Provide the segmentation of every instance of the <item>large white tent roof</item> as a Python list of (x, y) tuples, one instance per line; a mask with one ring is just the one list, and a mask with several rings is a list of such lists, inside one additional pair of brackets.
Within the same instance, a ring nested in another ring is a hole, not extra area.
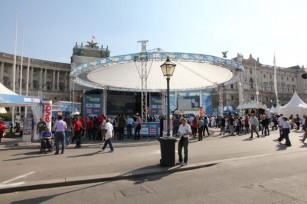
[(217, 86), (219, 84), (223, 84), (232, 83), (238, 80), (238, 73), (244, 70), (243, 66), (233, 61), (212, 56), (200, 54), (182, 53), (164, 53), (158, 52), (156, 53), (142, 53), (118, 56), (103, 59), (88, 63), (74, 68), (71, 73), (72, 80), (81, 85), (96, 88), (115, 90), (140, 91), (142, 88), (142, 70), (146, 73), (147, 77), (147, 85), (146, 90), (153, 91), (160, 91), (166, 89), (166, 80), (162, 73), (160, 66), (164, 63), (168, 56), (176, 65), (175, 71), (170, 81), (170, 90), (194, 90)]
[(281, 107), (282, 108), (294, 108), (298, 107), (307, 108), (307, 104), (300, 98), (296, 92), (295, 92), (292, 97), (290, 101), (288, 103)]
[(18, 95), (17, 94), (6, 87), (1, 83), (0, 84), (0, 94), (14, 95)]

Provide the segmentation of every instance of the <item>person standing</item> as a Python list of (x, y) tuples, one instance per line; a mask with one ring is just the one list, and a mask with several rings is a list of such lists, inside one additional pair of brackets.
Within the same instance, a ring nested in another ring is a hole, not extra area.
[(160, 133), (160, 137), (163, 137), (164, 125), (164, 116), (162, 115), (161, 114), (159, 123)]
[(286, 141), (285, 145), (288, 147), (292, 146), (291, 145), (291, 143), (289, 139), (290, 128), (291, 128), (290, 122), (289, 122), (287, 117), (283, 117), (284, 122), (283, 123), (283, 127), (282, 131), (283, 133), (282, 138), (281, 138), (277, 141), (281, 142), (284, 138)]
[(304, 122), (303, 125), (304, 135), (303, 139), (299, 140), (302, 141), (304, 143), (307, 138), (307, 115), (303, 115)]
[(220, 123), (220, 134), (218, 135), (224, 135), (225, 133), (226, 124), (226, 120), (224, 116), (221, 116)]
[[(189, 137), (192, 133), (191, 126), (188, 124), (187, 123), (185, 118), (182, 118), (181, 121), (182, 124), (179, 126), (179, 130), (178, 131), (180, 135), (180, 139), (178, 145), (178, 151), (179, 159), (179, 163), (176, 164), (184, 165), (182, 166), (187, 165), (188, 159), (188, 149)], [(182, 158), (182, 148), (184, 148), (184, 158)]]
[(119, 119), (118, 120), (118, 129), (119, 131), (118, 140), (124, 140), (124, 129), (126, 125), (126, 121), (123, 115), (120, 115)]
[(40, 118), (40, 120), (37, 124), (37, 132), (39, 135), (39, 139), (41, 139), (42, 132), (45, 131), (46, 127), (47, 127), (46, 123), (43, 118)]
[(128, 138), (132, 137), (132, 128), (134, 120), (133, 119), (131, 116), (128, 116), (126, 123), (127, 123), (127, 136)]
[(1, 117), (0, 120), (0, 145), (1, 143), (2, 136), (3, 138), (6, 132), (6, 126)]
[(259, 138), (259, 134), (257, 128), (259, 124), (259, 122), (257, 118), (256, 118), (254, 114), (252, 114), (250, 120), (249, 120), (251, 127), (251, 134), (250, 138), (253, 138), (253, 132), (255, 131), (257, 135), (258, 139)]
[(294, 120), (295, 123), (298, 131), (300, 128), (300, 123), (301, 119), (298, 114), (296, 114), (296, 118)]
[(229, 127), (229, 132), (230, 130), (229, 136), (234, 136), (234, 121), (235, 121), (232, 115), (230, 114), (229, 113), (228, 119), (229, 125), (228, 123)]
[(203, 136), (205, 136), (205, 132), (207, 132), (208, 136), (210, 136), (209, 129), (208, 128), (210, 121), (208, 117), (206, 116), (205, 115), (203, 122), (204, 120), (204, 123), (203, 128), (204, 126), (203, 132)]
[(204, 128), (204, 122), (202, 117), (200, 117), (198, 121), (198, 139), (199, 137), (198, 141), (204, 140), (203, 139), (203, 134), (204, 130), (203, 132)]
[(114, 152), (114, 147), (113, 149), (111, 138), (112, 140), (113, 134), (113, 126), (110, 122), (108, 118), (106, 121), (105, 128), (106, 132), (105, 135), (105, 139), (104, 137), (105, 141), (104, 144), (101, 149), (102, 149), (103, 152), (108, 144), (109, 144), (110, 150), (111, 148), (110, 152)]
[(58, 121), (54, 124), (53, 128), (55, 132), (55, 136), (56, 150), (55, 154), (59, 154), (59, 143), (61, 140), (62, 148), (61, 154), (64, 154), (65, 146), (65, 132), (67, 129), (67, 125), (65, 121), (63, 121), (62, 116), (58, 116)]
[(172, 121), (173, 127), (173, 134), (172, 132), (173, 137), (176, 137), (177, 136), (180, 123), (180, 120), (176, 115), (173, 119), (173, 123)]
[(137, 116), (136, 122), (135, 135), (134, 140), (139, 140), (140, 138), (140, 131), (142, 127), (141, 128), (142, 122), (142, 121), (140, 117), (141, 116)]
[(75, 148), (80, 148), (81, 146), (81, 139), (82, 125), (81, 118), (78, 116), (74, 124), (74, 136), (76, 141), (76, 145)]

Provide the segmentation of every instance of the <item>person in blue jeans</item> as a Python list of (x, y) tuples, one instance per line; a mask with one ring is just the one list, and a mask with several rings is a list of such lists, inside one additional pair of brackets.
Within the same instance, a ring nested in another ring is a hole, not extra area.
[(61, 154), (64, 154), (65, 146), (65, 132), (67, 129), (67, 125), (65, 121), (63, 121), (62, 116), (58, 116), (58, 122), (57, 120), (53, 127), (53, 128), (55, 131), (55, 136), (56, 150), (55, 155), (59, 154), (59, 143), (60, 141), (62, 145), (62, 149)]

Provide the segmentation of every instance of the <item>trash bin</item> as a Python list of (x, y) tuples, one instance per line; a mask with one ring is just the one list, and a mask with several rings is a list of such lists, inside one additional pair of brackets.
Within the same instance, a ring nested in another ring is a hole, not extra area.
[(160, 142), (161, 154), (160, 165), (163, 167), (171, 167), (175, 166), (175, 148), (176, 138), (172, 137), (162, 137), (158, 138), (158, 140)]

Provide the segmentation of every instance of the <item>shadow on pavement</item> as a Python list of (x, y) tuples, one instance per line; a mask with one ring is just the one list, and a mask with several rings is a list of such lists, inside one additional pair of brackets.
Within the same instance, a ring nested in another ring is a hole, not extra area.
[[(97, 154), (104, 153), (100, 151), (95, 151), (97, 152), (87, 153), (89, 154), (84, 154), (72, 156), (68, 156), (67, 158), (71, 158), (84, 157), (93, 156)], [(106, 151), (105, 153), (107, 153)]]
[(75, 190), (68, 191), (61, 193), (55, 194), (48, 196), (46, 196), (31, 198), (23, 200), (13, 201), (12, 200), (11, 204), (26, 204), (41, 203), (45, 203), (45, 202), (50, 200), (56, 197), (67, 194), (92, 188), (103, 185), (109, 182), (103, 182), (105, 183), (101, 183), (97, 184), (82, 188)]
[(287, 148), (287, 146), (281, 143), (277, 144), (276, 147), (277, 149), (275, 150), (280, 151), (288, 149)]
[(128, 174), (132, 174), (136, 172), (140, 172), (155, 169), (157, 169), (172, 170), (170, 171), (163, 172), (159, 174), (156, 173), (152, 175), (142, 176), (134, 178), (129, 179), (127, 180), (134, 181), (134, 184), (139, 184), (150, 181), (154, 181), (159, 180), (164, 177), (174, 173), (179, 169), (183, 167), (179, 165), (173, 167), (167, 168), (169, 167), (160, 167), (160, 165), (158, 164), (155, 165), (153, 165), (137, 169), (136, 169), (132, 171), (127, 173)]

